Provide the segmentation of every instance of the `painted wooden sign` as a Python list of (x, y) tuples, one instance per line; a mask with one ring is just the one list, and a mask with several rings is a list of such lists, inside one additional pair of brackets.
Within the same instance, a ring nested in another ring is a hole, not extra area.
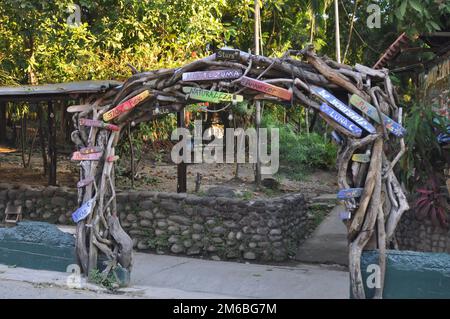
[(86, 202), (80, 207), (72, 214), (72, 220), (76, 223), (86, 218), (92, 211), (93, 206), (94, 202), (94, 199), (90, 199), (90, 200)]
[(82, 126), (96, 127), (103, 128), (114, 131), (119, 131), (119, 127), (116, 125), (103, 122), (104, 121), (89, 119), (82, 118), (79, 120), (79, 124)]
[(338, 192), (337, 197), (339, 199), (345, 199), (356, 198), (361, 196), (363, 191), (363, 188), (350, 188), (346, 189), (343, 189)]
[(80, 149), (79, 152), (82, 154), (87, 154), (98, 153), (103, 151), (101, 147), (99, 146), (88, 146), (90, 147), (85, 147)]
[(362, 129), (359, 127), (354, 123), (329, 106), (325, 103), (321, 103), (320, 110), (335, 122), (345, 128), (359, 138), (362, 134)]
[(112, 156), (108, 156), (106, 159), (107, 162), (113, 162), (118, 160), (119, 158), (119, 156), (118, 155), (114, 155)]
[(216, 54), (216, 58), (217, 60), (221, 60), (238, 61), (240, 58), (240, 52), (239, 50), (227, 49), (220, 49)]
[(121, 114), (127, 112), (136, 106), (144, 100), (149, 96), (150, 96), (150, 93), (147, 89), (139, 94), (128, 100), (117, 106), (111, 110), (103, 114), (103, 120), (105, 121), (109, 121), (115, 118)]
[[(376, 107), (367, 102), (357, 95), (353, 94), (350, 99), (350, 103), (366, 114), (371, 118), (378, 123), (381, 123)], [(382, 113), (383, 122), (387, 130), (399, 137), (403, 137), (406, 132), (406, 129), (396, 122), (384, 114)]]
[(352, 161), (357, 162), (363, 163), (367, 163), (370, 162), (370, 154), (353, 154), (352, 159)]
[(191, 87), (182, 87), (183, 92), (189, 94), (188, 98), (192, 99), (197, 100), (214, 103), (227, 102), (232, 102), (234, 103), (243, 101), (243, 95), (238, 95), (216, 91), (212, 91), (199, 88)]
[(86, 178), (82, 180), (80, 180), (77, 184), (77, 188), (81, 188), (86, 186), (90, 184), (94, 181), (94, 177), (91, 176)]
[(269, 94), (273, 96), (275, 96), (281, 98), (281, 99), (290, 101), (292, 98), (292, 92), (286, 89), (270, 84), (244, 76), (240, 81), (241, 85), (245, 86), (254, 90)]
[(83, 104), (81, 105), (75, 105), (69, 106), (66, 110), (68, 111), (66, 112), (73, 113), (87, 111), (93, 108), (91, 104)]
[(344, 221), (347, 220), (351, 219), (351, 213), (348, 211), (344, 211), (342, 212), (343, 211), (339, 212), (339, 215), (340, 219)]
[(102, 153), (97, 153), (83, 154), (80, 152), (74, 152), (72, 156), (71, 160), (76, 161), (97, 161), (102, 157)]
[(310, 87), (314, 94), (315, 94), (331, 104), (344, 114), (350, 119), (373, 135), (376, 131), (375, 127), (362, 117), (351, 109), (352, 108), (346, 105), (326, 90), (320, 87), (315, 86), (311, 85)]
[(208, 81), (212, 80), (231, 79), (235, 79), (241, 77), (243, 73), (241, 70), (233, 69), (226, 69), (222, 70), (203, 71), (191, 72), (186, 72), (182, 74), (182, 81)]
[(343, 139), (336, 131), (332, 131), (331, 134), (331, 136), (333, 139), (337, 144), (341, 144), (343, 143)]

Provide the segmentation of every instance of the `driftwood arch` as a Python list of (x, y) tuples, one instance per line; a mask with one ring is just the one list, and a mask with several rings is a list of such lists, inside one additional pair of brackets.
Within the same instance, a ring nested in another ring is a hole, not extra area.
[[(403, 154), (405, 146), (402, 136), (406, 133), (401, 126), (402, 109), (397, 106), (397, 98), (386, 69), (376, 70), (360, 65), (351, 67), (317, 55), (312, 47), (297, 51), (289, 51), (280, 58), (271, 58), (247, 53), (239, 50), (223, 49), (212, 55), (178, 68), (157, 70), (133, 74), (122, 86), (107, 92), (104, 96), (92, 100), (83, 105), (71, 107), (75, 129), (71, 137), (79, 150), (72, 158), (81, 161), (80, 179), (78, 197), (80, 208), (72, 215), (77, 224), (76, 252), (81, 268), (86, 274), (97, 266), (99, 252), (110, 261), (104, 272), (105, 277), (117, 264), (130, 270), (132, 263), (132, 240), (121, 227), (116, 207), (113, 165), (116, 158), (114, 151), (123, 130), (130, 122), (136, 124), (154, 118), (165, 111), (179, 111), (187, 104), (200, 100), (221, 103), (239, 102), (243, 99), (251, 102), (257, 99), (295, 104), (314, 109), (335, 130), (333, 134), (341, 143), (337, 161), (339, 193), (338, 197), (344, 200), (346, 211), (343, 215), (348, 228), (350, 277), (353, 297), (365, 298), (360, 267), (361, 251), (372, 241), (372, 247), (378, 247), (383, 281), (384, 277), (386, 244), (393, 242), (394, 231), (403, 212), (409, 208), (403, 191), (392, 169)], [(351, 106), (343, 103), (333, 95), (350, 96)], [(376, 291), (376, 297), (382, 298), (382, 287)]]

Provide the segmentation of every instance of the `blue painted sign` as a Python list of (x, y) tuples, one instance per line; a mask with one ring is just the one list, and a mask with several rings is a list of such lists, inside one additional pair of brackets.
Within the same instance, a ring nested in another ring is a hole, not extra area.
[(335, 107), (344, 114), (350, 119), (370, 133), (372, 134), (376, 133), (375, 127), (362, 117), (351, 109), (352, 108), (346, 105), (326, 90), (320, 87), (314, 86), (312, 84), (311, 88), (312, 92), (323, 99), (328, 102)]
[(346, 189), (343, 189), (338, 192), (337, 197), (339, 199), (345, 199), (356, 198), (361, 196), (363, 191), (363, 188), (350, 188)]
[(446, 130), (446, 132), (441, 132), (439, 135), (438, 133), (437, 139), (439, 144), (446, 144), (450, 142), (450, 125), (447, 125)]
[(322, 103), (320, 107), (320, 110), (334, 121), (355, 135), (355, 136), (360, 137), (362, 134), (362, 129), (358, 127), (358, 126), (335, 110), (327, 105), (326, 103)]
[[(350, 99), (350, 103), (366, 114), (371, 118), (378, 123), (381, 123), (378, 113), (377, 109), (372, 105), (357, 95), (353, 94)], [(387, 130), (391, 132), (398, 137), (402, 137), (406, 133), (406, 129), (396, 122), (384, 114), (382, 113), (383, 122)]]
[(82, 220), (86, 218), (91, 212), (93, 207), (94, 201), (94, 199), (90, 199), (90, 200), (86, 202), (80, 207), (72, 214), (72, 218), (75, 223), (77, 223)]
[(331, 136), (333, 139), (337, 144), (341, 144), (343, 143), (343, 139), (336, 131), (332, 131), (331, 134)]

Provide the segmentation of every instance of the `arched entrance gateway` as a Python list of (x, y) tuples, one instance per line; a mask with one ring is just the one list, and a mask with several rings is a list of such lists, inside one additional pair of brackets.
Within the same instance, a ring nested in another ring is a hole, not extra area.
[[(81, 167), (78, 198), (80, 208), (72, 215), (77, 224), (76, 256), (84, 273), (96, 268), (99, 254), (105, 255), (108, 260), (105, 275), (118, 264), (130, 271), (132, 262), (132, 240), (121, 227), (116, 206), (114, 176), (115, 149), (124, 128), (131, 123), (136, 124), (149, 120), (162, 113), (160, 109), (177, 112), (193, 101), (205, 101), (226, 105), (243, 101), (266, 100), (312, 108), (335, 130), (333, 134), (341, 145), (337, 160), (339, 193), (338, 198), (343, 200), (347, 210), (342, 217), (347, 226), (349, 245), (349, 267), (353, 297), (365, 298), (360, 267), (361, 250), (368, 247), (378, 248), (382, 283), (384, 276), (386, 243), (392, 243), (395, 228), (403, 212), (409, 208), (407, 201), (393, 170), (405, 148), (403, 137), (405, 130), (401, 125), (402, 109), (396, 105), (397, 98), (386, 69), (378, 70), (359, 65), (353, 67), (335, 62), (325, 57), (318, 57), (311, 47), (298, 51), (289, 51), (280, 58), (271, 58), (247, 53), (237, 50), (223, 49), (212, 55), (175, 69), (163, 69), (133, 74), (121, 87), (108, 92), (102, 97), (83, 105), (72, 107), (76, 129), (72, 134), (72, 139), (79, 150), (73, 157), (81, 161)], [(343, 102), (335, 96), (349, 97), (349, 104)], [(382, 285), (377, 291), (376, 296), (382, 297)]]

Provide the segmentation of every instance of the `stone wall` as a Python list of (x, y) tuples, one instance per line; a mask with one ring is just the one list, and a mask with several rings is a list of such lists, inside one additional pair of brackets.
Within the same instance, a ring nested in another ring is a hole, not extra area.
[[(122, 225), (133, 239), (135, 247), (140, 250), (151, 250), (161, 254), (168, 253), (209, 257), (213, 259), (239, 259), (269, 261), (283, 261), (294, 255), (300, 242), (309, 234), (313, 225), (313, 217), (307, 213), (304, 197), (300, 194), (294, 194), (268, 199), (246, 200), (235, 198), (197, 196), (189, 194), (146, 192), (123, 192), (117, 194), (117, 205)], [(23, 206), (24, 219), (44, 221), (62, 224), (72, 224), (71, 215), (77, 206), (77, 197), (76, 190), (56, 187), (32, 188), (25, 186), (14, 188), (6, 184), (0, 184), (0, 217), (3, 221), (5, 208), (8, 202)]]
[(399, 245), (399, 249), (403, 250), (407, 250), (429, 252), (443, 252), (450, 253), (450, 230), (446, 230), (439, 227), (435, 227), (428, 218), (424, 220), (420, 221), (416, 219), (412, 210), (411, 210), (404, 213), (397, 227), (396, 233), (396, 237)]

